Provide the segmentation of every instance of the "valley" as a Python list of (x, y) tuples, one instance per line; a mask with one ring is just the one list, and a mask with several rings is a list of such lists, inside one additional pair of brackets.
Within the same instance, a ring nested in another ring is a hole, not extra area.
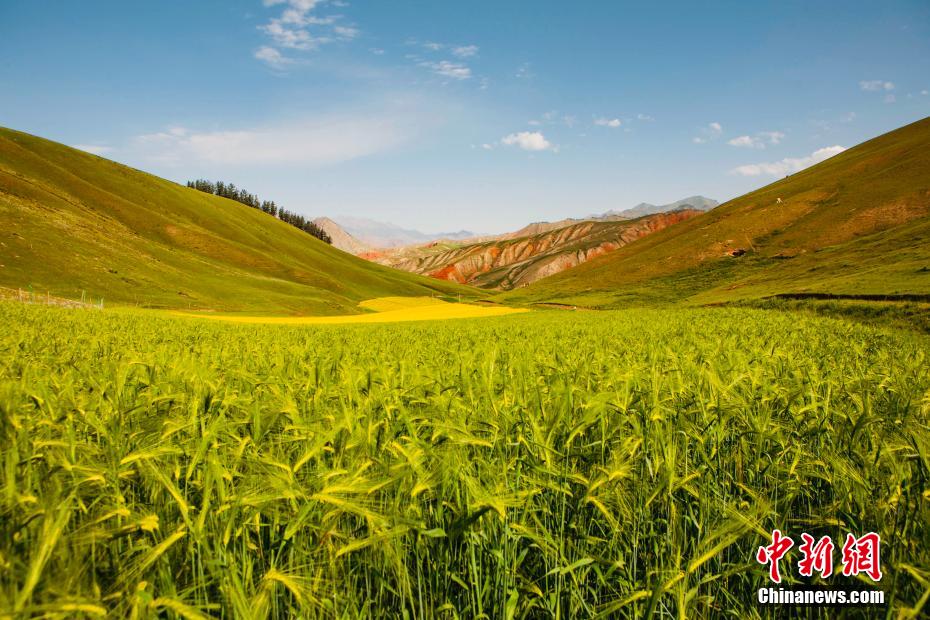
[[(269, 129), (193, 135), (178, 126), (141, 141), (220, 159), (189, 174), (187, 186), (74, 147), (16, 130), (0, 130), (0, 618), (282, 618), (738, 618), (926, 617), (930, 596), (930, 118), (924, 117), (848, 148), (826, 148), (827, 158), (785, 158), (748, 166), (775, 179), (721, 204), (702, 196), (545, 222), (532, 212), (520, 229), (491, 236), (462, 231), (434, 235), (363, 217), (312, 217), (306, 204), (341, 205), (382, 174), (399, 194), (413, 178), (395, 176), (397, 151), (382, 159), (365, 149), (399, 140), (391, 123), (364, 123), (361, 133), (337, 117), (327, 140), (303, 126), (297, 144)], [(481, 156), (498, 156), (519, 185), (523, 164), (561, 172), (577, 157), (569, 140), (600, 129), (623, 145), (650, 130), (651, 115), (578, 118), (546, 112), (523, 130), (459, 153), (450, 185)], [(750, 149), (761, 159), (789, 138), (779, 130), (735, 136), (714, 121), (693, 131), (691, 148)], [(758, 593), (778, 583), (778, 592), (865, 592), (872, 606), (765, 608)], [(315, 165), (326, 169), (326, 181), (301, 188), (309, 203), (287, 209), (224, 181), (237, 171), (264, 196), (277, 196), (290, 175), (310, 179)], [(288, 0), (271, 32), (343, 22), (311, 18), (311, 6)], [(280, 80), (304, 64), (263, 47)], [(467, 66), (419, 62), (462, 83), (473, 78)], [(694, 170), (666, 170), (667, 149), (660, 146), (659, 189)], [(825, 558), (817, 570), (801, 571), (815, 534)], [(234, 152), (242, 142), (260, 158), (255, 177)], [(895, 84), (866, 81), (860, 92), (885, 94), (886, 110)], [(351, 159), (350, 142), (367, 162), (318, 162), (327, 152)], [(477, 45), (450, 50), (460, 62), (478, 57)], [(352, 192), (329, 194), (341, 173), (351, 178)], [(792, 537), (780, 565), (766, 554)], [(287, 55), (312, 44), (294, 34)], [(339, 25), (342, 44), (362, 34)], [(565, 146), (546, 139), (558, 126)], [(446, 50), (412, 41), (405, 48)], [(433, 175), (417, 190), (430, 194)]]

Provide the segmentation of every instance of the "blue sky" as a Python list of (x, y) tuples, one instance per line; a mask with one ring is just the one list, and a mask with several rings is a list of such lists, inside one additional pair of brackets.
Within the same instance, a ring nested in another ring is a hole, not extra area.
[(431, 232), (465, 229), (490, 233), (518, 228), (529, 221), (578, 216), (650, 202), (660, 204), (698, 193), (725, 201), (874, 136), (930, 114), (930, 5), (926, 2), (770, 2), (656, 3), (529, 1), (228, 0), (136, 2), (3, 0), (0, 4), (0, 124), (74, 145), (177, 181), (200, 177), (227, 180), (306, 215), (347, 215), (378, 219)]

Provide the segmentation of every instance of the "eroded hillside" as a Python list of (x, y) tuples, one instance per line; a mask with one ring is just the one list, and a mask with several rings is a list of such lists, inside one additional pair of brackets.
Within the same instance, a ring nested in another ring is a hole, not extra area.
[(564, 271), (594, 258), (613, 251), (649, 234), (701, 214), (698, 210), (685, 209), (645, 217), (634, 220), (577, 222), (555, 229), (511, 239), (503, 239), (471, 244), (437, 243), (394, 251), (366, 254), (366, 258), (392, 267), (441, 279), (493, 289), (511, 290)]

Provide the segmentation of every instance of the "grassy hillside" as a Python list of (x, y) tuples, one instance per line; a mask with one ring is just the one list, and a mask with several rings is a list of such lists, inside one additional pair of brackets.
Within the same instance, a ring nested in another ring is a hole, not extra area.
[[(707, 213), (644, 238), (621, 249), (525, 288), (501, 295), (502, 299), (523, 302), (554, 302), (603, 307), (671, 302), (712, 303), (782, 294), (887, 295), (930, 295), (930, 119), (924, 119), (859, 145), (824, 162), (727, 203)], [(730, 256), (733, 250), (746, 250), (741, 257)]]
[(340, 251), (264, 213), (227, 199), (211, 196), (57, 143), (0, 127), (0, 286), (27, 288), (73, 298), (85, 294), (112, 302), (174, 308), (204, 308), (232, 311), (338, 314), (356, 311), (357, 301), (386, 296), (419, 296), (435, 294), (469, 294), (470, 289), (381, 267)]

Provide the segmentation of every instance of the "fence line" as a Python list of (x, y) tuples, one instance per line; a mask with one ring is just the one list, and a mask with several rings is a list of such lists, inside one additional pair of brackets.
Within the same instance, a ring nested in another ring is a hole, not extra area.
[(5, 287), (0, 287), (0, 300), (11, 301), (17, 301), (21, 303), (73, 308), (103, 309), (103, 301), (102, 297), (98, 302), (88, 301), (85, 291), (82, 291), (82, 297), (80, 301), (65, 298), (51, 295), (49, 290), (44, 296), (31, 290), (25, 290), (21, 288), (14, 289)]

